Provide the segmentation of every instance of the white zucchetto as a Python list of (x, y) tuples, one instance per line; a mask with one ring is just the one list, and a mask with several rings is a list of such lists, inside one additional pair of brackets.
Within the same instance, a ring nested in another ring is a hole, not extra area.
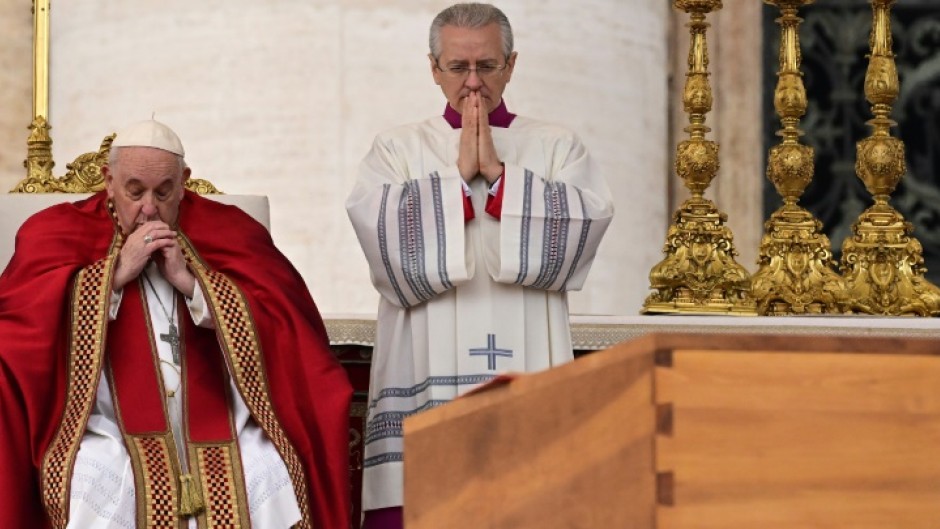
[(175, 132), (166, 125), (157, 121), (150, 119), (133, 124), (118, 132), (112, 144), (113, 147), (149, 147), (161, 149), (182, 156), (186, 156), (182, 144)]

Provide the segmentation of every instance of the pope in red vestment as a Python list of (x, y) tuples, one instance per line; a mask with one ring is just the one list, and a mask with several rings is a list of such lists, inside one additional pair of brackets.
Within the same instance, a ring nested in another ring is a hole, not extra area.
[[(151, 358), (151, 337), (138, 290), (126, 287), (118, 318), (108, 319), (108, 306), (117, 257), (126, 239), (106, 191), (82, 201), (54, 206), (31, 217), (18, 232), (14, 257), (0, 277), (0, 527), (64, 528), (68, 522), (69, 488), (77, 450), (102, 376), (109, 376), (127, 448), (135, 462), (138, 526), (180, 527), (176, 514), (190, 497), (177, 461), (160, 389)], [(244, 484), (239, 485), (237, 443), (233, 442), (225, 392), (231, 379), (255, 420), (275, 446), (288, 468), (302, 518), (297, 527), (345, 529), (349, 527), (348, 410), (351, 388), (344, 372), (330, 352), (325, 327), (300, 275), (275, 247), (266, 229), (236, 207), (223, 205), (186, 191), (179, 204), (175, 236), (211, 308), (215, 329), (200, 328), (180, 317), (187, 366), (187, 439), (191, 479), (202, 483), (199, 516), (229, 520), (245, 518)]]

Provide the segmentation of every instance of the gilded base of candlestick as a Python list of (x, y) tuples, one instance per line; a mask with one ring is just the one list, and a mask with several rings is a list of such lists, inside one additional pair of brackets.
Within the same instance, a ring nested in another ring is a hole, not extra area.
[(757, 312), (761, 315), (775, 315), (839, 313), (847, 313), (844, 281), (833, 269), (834, 263), (829, 239), (822, 231), (822, 224), (805, 209), (794, 204), (786, 204), (773, 213), (765, 225), (765, 232), (760, 245), (759, 259), (760, 267), (752, 279), (751, 294), (757, 305)]
[(29, 127), (30, 133), (27, 140), (28, 152), (24, 165), (28, 176), (16, 186), (11, 192), (35, 192), (35, 189), (44, 187), (53, 180), (52, 171), (54, 165), (51, 148), (52, 142), (49, 131), (51, 127), (43, 116), (36, 116)]
[(940, 289), (922, 277), (925, 271), (921, 243), (911, 236), (914, 227), (902, 215), (889, 205), (877, 204), (864, 212), (853, 226), (853, 236), (844, 242), (841, 269), (846, 282), (847, 293), (854, 311), (867, 314), (890, 315), (940, 316)]
[(888, 204), (876, 204), (864, 212), (853, 226), (853, 235), (844, 242), (840, 269), (846, 282), (847, 296), (851, 301), (851, 309), (859, 313), (881, 315), (940, 316), (940, 289), (923, 277), (925, 270), (922, 247), (918, 240), (911, 236), (914, 226)]
[(733, 236), (726, 226), (726, 215), (719, 212), (714, 203), (706, 199), (693, 197), (685, 202), (676, 213), (674, 222), (669, 229), (664, 249), (665, 259), (652, 268), (650, 275), (650, 284), (653, 291), (646, 299), (641, 314), (715, 314), (756, 315), (756, 306), (750, 295), (750, 278), (748, 272), (734, 260)]

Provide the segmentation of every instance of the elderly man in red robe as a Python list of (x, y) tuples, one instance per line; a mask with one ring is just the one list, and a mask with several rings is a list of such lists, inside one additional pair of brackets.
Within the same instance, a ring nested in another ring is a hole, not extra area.
[(331, 354), (322, 320), (300, 276), (274, 245), (266, 229), (237, 208), (205, 199), (183, 189), (190, 172), (179, 137), (166, 126), (150, 119), (118, 133), (105, 174), (106, 190), (82, 201), (54, 206), (31, 217), (18, 232), (15, 253), (0, 282), (0, 527), (65, 528), (190, 528), (223, 527), (347, 529), (349, 522), (347, 453), (349, 381)]

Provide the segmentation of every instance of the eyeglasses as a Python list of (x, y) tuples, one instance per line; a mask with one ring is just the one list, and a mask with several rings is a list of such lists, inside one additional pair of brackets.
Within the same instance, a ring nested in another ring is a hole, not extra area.
[(476, 68), (472, 68), (467, 65), (455, 65), (443, 67), (436, 65), (437, 69), (451, 79), (465, 79), (469, 76), (470, 72), (475, 72), (478, 77), (482, 79), (498, 78), (509, 64), (505, 63), (500, 65), (494, 64), (484, 63), (476, 65)]

